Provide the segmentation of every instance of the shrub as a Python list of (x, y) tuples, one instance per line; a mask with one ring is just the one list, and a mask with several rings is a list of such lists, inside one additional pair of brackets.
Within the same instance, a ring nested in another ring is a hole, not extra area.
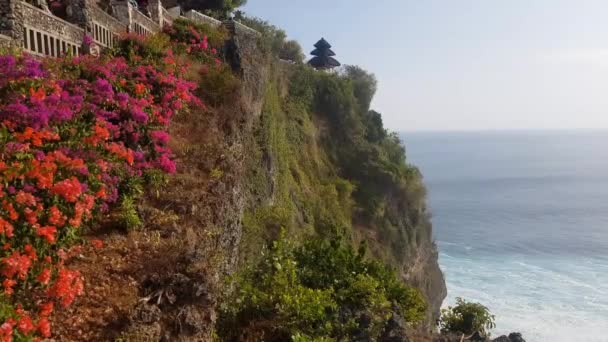
[(454, 333), (470, 335), (476, 332), (479, 332), (484, 335), (489, 335), (489, 331), (495, 327), (494, 316), (490, 314), (488, 308), (479, 303), (468, 302), (460, 298), (456, 298), (456, 306), (451, 306), (446, 309), (443, 309), (439, 324), (443, 333)]
[(240, 82), (234, 75), (231, 69), (224, 65), (219, 65), (206, 68), (202, 68), (200, 72), (201, 76), (201, 79), (199, 83), (200, 91), (200, 97), (207, 103), (215, 106), (233, 102), (237, 97), (240, 86)]
[[(228, 296), (222, 306), (219, 327), (220, 336), (226, 340), (235, 340), (242, 332), (255, 327), (263, 330), (264, 336), (270, 339), (290, 336), (293, 341), (321, 341), (325, 339), (347, 339), (363, 333), (378, 338), (393, 310), (405, 313), (406, 322), (415, 323), (422, 319), (426, 306), (419, 292), (406, 286), (399, 281), (393, 271), (378, 262), (366, 260), (364, 247), (357, 252), (340, 241), (312, 240), (297, 248), (282, 237), (265, 254), (259, 265), (244, 271), (235, 278), (235, 291)], [(360, 321), (365, 316), (366, 324)]]
[(246, 0), (180, 0), (176, 2), (185, 10), (193, 9), (201, 11), (209, 15), (223, 19), (225, 19), (227, 13), (233, 10), (246, 4)]
[(296, 40), (287, 40), (287, 35), (285, 31), (271, 24), (267, 21), (254, 17), (250, 17), (241, 11), (237, 11), (234, 19), (238, 21), (262, 34), (262, 47), (266, 50), (271, 52), (275, 57), (299, 64), (303, 63), (305, 56), (301, 46)]
[(236, 97), (241, 83), (233, 73), (230, 67), (221, 61), (221, 54), (224, 49), (225, 42), (228, 37), (224, 28), (216, 28), (209, 25), (194, 22), (182, 19), (177, 19), (172, 26), (165, 28), (165, 32), (175, 44), (174, 49), (187, 54), (198, 63), (203, 65), (198, 69), (199, 83), (199, 97), (205, 101), (205, 103), (212, 105), (219, 105), (225, 103), (231, 103)]
[[(176, 169), (168, 143), (168, 125), (174, 113), (202, 104), (194, 94), (195, 85), (181, 78), (188, 67), (174, 55), (168, 36), (159, 35), (147, 38), (129, 35), (125, 37), (113, 52), (100, 58), (89, 56), (37, 60), (28, 56), (0, 55), (0, 241), (3, 245), (0, 255), (0, 278), (4, 290), (0, 295), (0, 340), (30, 340), (35, 337), (48, 338), (51, 334), (49, 318), (56, 302), (63, 307), (69, 306), (83, 291), (83, 281), (79, 273), (64, 266), (67, 260), (78, 252), (79, 230), (95, 221), (97, 213), (106, 212), (113, 206), (119, 206), (126, 224), (130, 229), (141, 224), (135, 209), (135, 201), (147, 186), (162, 183), (164, 173), (174, 173)], [(201, 41), (193, 41), (186, 47), (199, 52)], [(207, 47), (201, 54), (213, 54)], [(212, 60), (218, 67), (222, 63)]]

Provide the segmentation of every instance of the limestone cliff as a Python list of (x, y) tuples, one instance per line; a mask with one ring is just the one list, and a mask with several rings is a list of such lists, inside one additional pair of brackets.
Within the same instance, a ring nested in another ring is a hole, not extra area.
[(83, 259), (73, 262), (96, 292), (56, 319), (57, 333), (71, 340), (113, 340), (119, 338), (136, 341), (172, 341), (211, 340), (221, 293), (225, 291), (225, 277), (256, 261), (263, 246), (275, 239), (283, 228), (295, 243), (314, 237), (327, 238), (343, 236), (354, 245), (365, 243), (370, 257), (379, 258), (395, 267), (407, 283), (420, 289), (429, 304), (425, 327), (430, 328), (437, 317), (441, 303), (446, 294), (445, 284), (437, 263), (437, 252), (427, 211), (424, 186), (417, 168), (407, 164), (404, 150), (396, 138), (385, 130), (378, 118), (358, 96), (355, 82), (347, 76), (321, 72), (272, 58), (255, 33), (236, 26), (226, 47), (225, 57), (240, 80), (240, 85), (233, 95), (205, 110), (178, 117), (171, 126), (172, 146), (179, 168), (161, 194), (149, 192), (138, 210), (145, 224), (144, 229), (127, 233), (111, 230), (92, 231), (108, 244), (103, 251), (87, 250)]
[[(446, 295), (445, 281), (437, 263), (437, 249), (433, 239), (431, 223), (426, 208), (426, 193), (420, 173), (405, 161), (405, 152), (393, 135), (378, 127), (369, 126), (367, 109), (359, 103), (353, 83), (348, 77), (314, 71), (309, 68), (271, 59), (270, 78), (266, 86), (263, 106), (248, 147), (247, 173), (248, 205), (244, 218), (244, 232), (240, 250), (242, 263), (251, 263), (259, 253), (261, 246), (276, 237), (281, 228), (286, 228), (290, 237), (296, 241), (315, 236), (328, 237), (338, 233), (347, 236), (355, 245), (363, 242), (373, 256), (393, 265), (402, 275), (404, 280), (422, 291), (429, 305), (428, 315), (424, 325), (425, 329), (431, 329), (438, 317), (441, 304)], [(369, 131), (377, 129), (381, 137), (369, 138)]]

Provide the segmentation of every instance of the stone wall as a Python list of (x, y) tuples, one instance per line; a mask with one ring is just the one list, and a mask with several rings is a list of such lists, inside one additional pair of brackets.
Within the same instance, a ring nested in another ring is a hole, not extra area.
[[(22, 0), (0, 0), (0, 33), (4, 38), (0, 37), (0, 46), (7, 45), (20, 46), (30, 53), (42, 56), (51, 56), (56, 57), (67, 53), (80, 54), (85, 34), (90, 35), (98, 47), (107, 48), (113, 47), (119, 35), (129, 32), (144, 35), (149, 35), (160, 31), (164, 25), (171, 25), (174, 20), (181, 17), (181, 10), (177, 7), (168, 10), (162, 7), (160, 0), (149, 0), (147, 8), (140, 10), (127, 0), (110, 0), (111, 14), (101, 9), (94, 0), (65, 0), (66, 8), (66, 16), (64, 20), (54, 15), (44, 6), (37, 7)], [(224, 25), (234, 36), (257, 38), (260, 34), (256, 31), (241, 24), (233, 21), (222, 22), (193, 10), (184, 13), (184, 18), (216, 27)]]
[(13, 42), (13, 40), (8, 36), (0, 34), (0, 48), (8, 48), (12, 46)]
[(21, 41), (24, 49), (30, 53), (43, 56), (58, 56), (69, 53), (79, 55), (84, 36), (84, 29), (61, 19), (51, 14), (20, 0), (15, 8), (22, 17), (23, 37)]
[(101, 46), (110, 48), (114, 46), (118, 36), (127, 32), (128, 26), (124, 24), (94, 4), (88, 4), (90, 11), (89, 13), (92, 21), (91, 30), (91, 35), (97, 44)]
[[(155, 33), (160, 31), (161, 27), (159, 23), (154, 22), (153, 20), (142, 13), (136, 8), (132, 8), (131, 15), (131, 25), (128, 31), (145, 36)], [(131, 6), (131, 4), (128, 5)]]
[(174, 20), (180, 17), (179, 12), (179, 10), (176, 15), (174, 12), (171, 12), (163, 7), (161, 7), (162, 26), (171, 26)]
[(184, 14), (184, 17), (191, 20), (202, 23), (210, 25), (214, 27), (218, 27), (222, 25), (222, 22), (216, 19), (215, 19), (193, 10), (190, 10)]

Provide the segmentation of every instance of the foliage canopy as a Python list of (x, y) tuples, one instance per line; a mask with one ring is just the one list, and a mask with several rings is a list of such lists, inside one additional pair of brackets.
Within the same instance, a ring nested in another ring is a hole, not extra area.
[(227, 17), (228, 13), (246, 4), (247, 0), (179, 0), (178, 2), (183, 9), (187, 11), (192, 9), (223, 19)]
[(299, 248), (282, 238), (273, 243), (257, 267), (245, 270), (235, 281), (236, 289), (224, 305), (220, 320), (219, 331), (224, 340), (236, 340), (239, 334), (247, 333), (256, 336), (264, 336), (270, 340), (330, 338), (341, 340), (364, 336), (373, 339), (381, 334), (393, 311), (400, 312), (408, 323), (419, 322), (424, 316), (426, 305), (419, 292), (401, 283), (393, 271), (379, 262), (367, 260), (363, 246), (357, 251), (339, 239), (329, 240), (309, 240)]
[(485, 306), (479, 303), (475, 303), (469, 302), (461, 298), (457, 298), (455, 306), (451, 306), (443, 310), (439, 324), (443, 333), (455, 333), (469, 335), (479, 331), (482, 335), (488, 335), (490, 329), (495, 327), (494, 317)]

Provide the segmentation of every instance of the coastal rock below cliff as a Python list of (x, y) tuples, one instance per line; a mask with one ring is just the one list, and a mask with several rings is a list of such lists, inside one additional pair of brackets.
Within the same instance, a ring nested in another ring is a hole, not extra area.
[(516, 332), (509, 334), (509, 336), (503, 335), (491, 341), (493, 342), (526, 342), (524, 338), (522, 337), (521, 333), (514, 333)]

